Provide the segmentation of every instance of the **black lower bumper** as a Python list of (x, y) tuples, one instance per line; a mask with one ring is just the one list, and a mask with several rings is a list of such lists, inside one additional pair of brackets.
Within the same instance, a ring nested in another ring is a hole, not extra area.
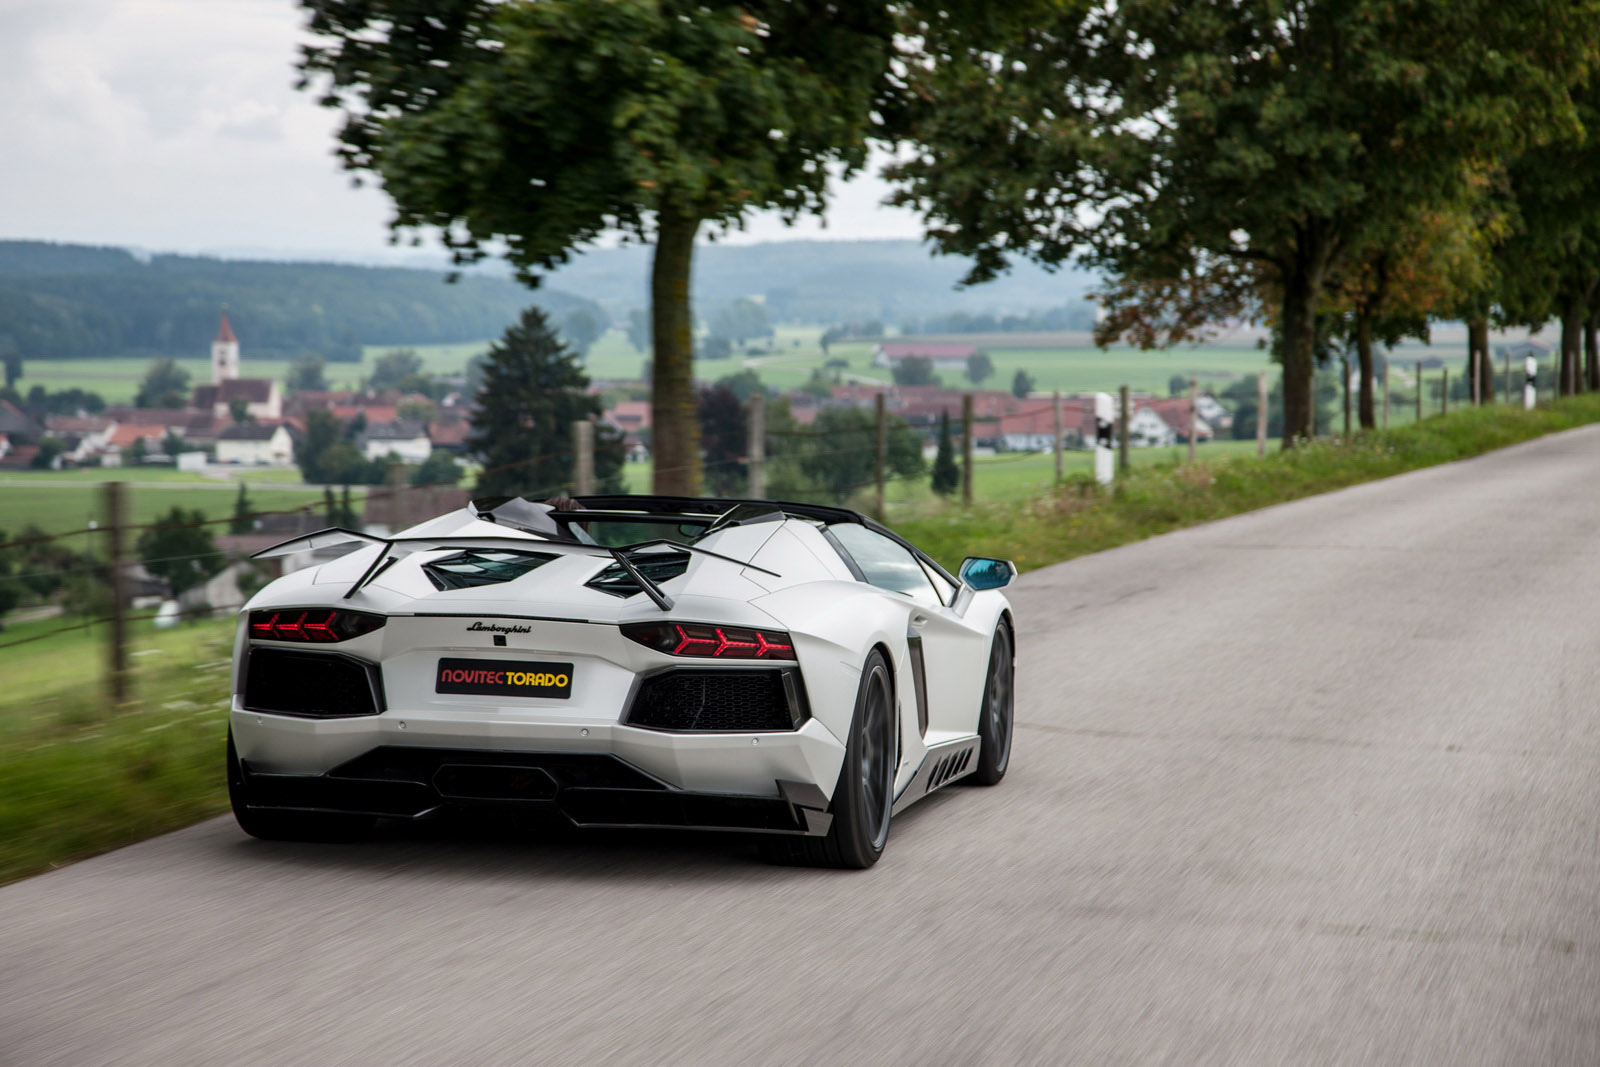
[(241, 760), (245, 802), (251, 809), (369, 815), (397, 819), (420, 819), (445, 809), (494, 808), (558, 813), (577, 827), (677, 828), (813, 835), (826, 833), (831, 820), (825, 795), (813, 784), (778, 781), (779, 796), (755, 796), (690, 792), (675, 788), (610, 754), (496, 752), (387, 746), (376, 748), (322, 775), (266, 773)]

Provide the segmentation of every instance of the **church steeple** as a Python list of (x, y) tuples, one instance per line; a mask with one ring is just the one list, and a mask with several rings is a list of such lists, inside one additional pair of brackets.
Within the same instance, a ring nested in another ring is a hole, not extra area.
[(218, 332), (211, 347), (213, 382), (219, 384), (224, 381), (240, 378), (240, 346), (229, 321), (227, 313), (227, 305), (223, 304)]

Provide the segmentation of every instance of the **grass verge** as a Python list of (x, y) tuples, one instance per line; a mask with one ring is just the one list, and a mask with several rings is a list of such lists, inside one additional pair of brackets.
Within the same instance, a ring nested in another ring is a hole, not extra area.
[[(6, 694), (0, 698), (0, 884), (183, 826), (227, 809), (222, 767), (233, 624), (231, 619), (192, 624), (173, 631), (139, 630), (130, 661), (134, 699), (122, 707), (108, 707), (101, 679), (104, 632), (76, 631), (0, 651), (0, 675), (7, 678)], [(64, 620), (54, 619), (8, 628), (0, 637), (0, 644), (57, 628)]]
[[(8, 681), (0, 700), (0, 884), (183, 826), (227, 809), (222, 763), (232, 620), (216, 620), (169, 631), (137, 630), (132, 661), (135, 699), (123, 707), (107, 708), (102, 692), (103, 633), (80, 630), (0, 651), (0, 676)], [(1174, 462), (1136, 465), (1113, 492), (1103, 491), (1084, 475), (1075, 475), (1065, 487), (965, 511), (947, 507), (893, 524), (952, 568), (966, 555), (1001, 555), (1029, 569), (1238, 513), (1474, 455), (1554, 432), (1600, 421), (1600, 395), (1567, 399), (1529, 413), (1500, 406), (1467, 411), (1347, 442), (1325, 442), (1258, 460), (1254, 456), (1218, 455), (1192, 465)], [(61, 619), (15, 626), (0, 634), (0, 645), (55, 628)]]
[(1326, 440), (1259, 459), (1252, 455), (1134, 467), (1108, 492), (1083, 475), (1069, 478), (1066, 484), (1021, 502), (963, 509), (947, 506), (938, 512), (891, 522), (894, 528), (952, 569), (967, 555), (1012, 558), (1023, 571), (1236, 514), (1483, 453), (1552, 433), (1600, 421), (1600, 394), (1563, 399), (1530, 412), (1509, 405), (1470, 408), (1389, 431), (1358, 436), (1349, 441)]

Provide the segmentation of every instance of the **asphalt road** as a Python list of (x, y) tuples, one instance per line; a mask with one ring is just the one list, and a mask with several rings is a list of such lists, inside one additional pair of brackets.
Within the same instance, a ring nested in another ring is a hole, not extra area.
[(1021, 625), (1019, 730), (1012, 772), (998, 789), (951, 789), (897, 819), (885, 860), (865, 874), (768, 868), (723, 843), (653, 837), (463, 840), (400, 834), (355, 847), (256, 843), (222, 819), (0, 890), (0, 1061), (6, 1064), (589, 1063), (1600, 1063), (1600, 427), (1141, 543), (1026, 575), (1014, 593)]

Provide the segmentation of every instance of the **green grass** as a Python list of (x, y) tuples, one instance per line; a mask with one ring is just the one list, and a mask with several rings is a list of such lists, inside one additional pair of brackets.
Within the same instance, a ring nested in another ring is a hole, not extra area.
[(1119, 480), (1113, 492), (1102, 490), (1086, 477), (1071, 478), (1064, 487), (1010, 502), (985, 500), (970, 510), (947, 504), (909, 515), (890, 514), (890, 524), (949, 567), (969, 555), (1009, 557), (1026, 570), (1239, 513), (1475, 455), (1547, 434), (1600, 421), (1600, 394), (1568, 398), (1530, 412), (1504, 405), (1454, 411), (1450, 415), (1344, 441), (1330, 439), (1258, 460), (1249, 455), (1138, 465)]
[[(94, 484), (55, 487), (20, 484), (18, 477), (0, 483), (0, 528), (14, 534), (25, 525), (37, 526), (47, 533), (63, 533), (86, 528), (91, 521), (102, 521), (102, 496)], [(202, 512), (208, 520), (232, 516), (235, 498), (231, 485), (220, 488), (175, 485), (170, 487), (130, 489), (124, 496), (131, 524), (149, 523), (175, 505)], [(290, 510), (310, 504), (321, 504), (323, 492), (312, 489), (273, 489), (252, 487), (247, 494), (253, 510), (260, 512)], [(362, 490), (352, 489), (352, 501), (363, 500)]]
[[(103, 631), (79, 630), (0, 650), (0, 676), (7, 680), (0, 702), (0, 884), (192, 823), (226, 809), (222, 772), (232, 620), (197, 622), (165, 633), (134, 623), (131, 658), (133, 699), (121, 707), (110, 707), (103, 688), (104, 660)], [(0, 631), (0, 645), (60, 627), (64, 620), (52, 619)]]

